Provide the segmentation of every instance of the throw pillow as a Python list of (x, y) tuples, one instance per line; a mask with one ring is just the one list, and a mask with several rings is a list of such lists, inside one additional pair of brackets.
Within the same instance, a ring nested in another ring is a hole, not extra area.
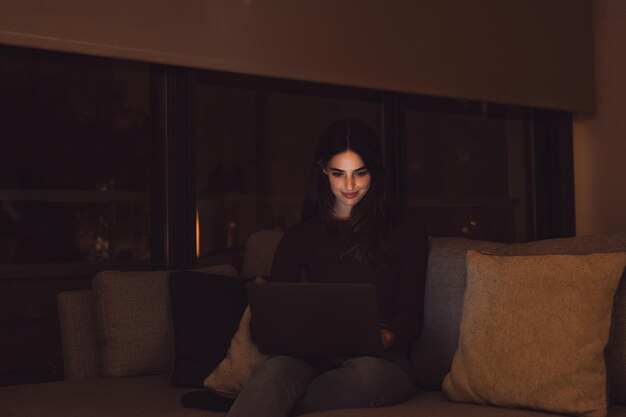
[(411, 360), (416, 372), (416, 379), (419, 387), (431, 390), (440, 390), (445, 376), (449, 371), (458, 343), (459, 324), (462, 317), (463, 301), (466, 279), (466, 255), (469, 250), (485, 251), (490, 252), (504, 245), (499, 243), (461, 238), (433, 238), (430, 245), (424, 299), (424, 317), (422, 331), (411, 352)]
[(204, 381), (204, 387), (224, 396), (233, 398), (237, 396), (256, 368), (266, 360), (269, 356), (262, 354), (253, 342), (250, 336), (250, 307), (248, 306), (243, 313), (239, 327), (232, 340), (225, 359), (219, 365)]
[(173, 352), (172, 324), (170, 315), (167, 271), (104, 271), (97, 274), (92, 282), (97, 335), (100, 348), (101, 371), (104, 376), (115, 377), (150, 374), (166, 373), (170, 371)]
[(212, 372), (225, 357), (231, 340), (238, 327), (244, 309), (247, 304), (246, 287), (248, 280), (226, 276), (214, 275), (190, 271), (170, 272), (170, 292), (175, 345), (175, 356), (171, 378), (172, 385), (179, 387), (202, 388), (204, 379)]
[(245, 310), (240, 322), (239, 327), (232, 340), (225, 359), (219, 365), (204, 381), (204, 387), (208, 389), (224, 396), (234, 398), (241, 390), (257, 367), (265, 361), (270, 356), (260, 353), (257, 347), (252, 341), (250, 333), (250, 324), (251, 314), (249, 305)]
[[(626, 233), (619, 233), (540, 240), (524, 243), (506, 244), (462, 238), (432, 238), (431, 241), (424, 299), (424, 321), (421, 335), (413, 348), (411, 357), (419, 387), (426, 389), (436, 390), (441, 388), (444, 378), (450, 370), (453, 358), (457, 350), (466, 279), (466, 255), (468, 250), (475, 250), (503, 256), (558, 255), (582, 255), (601, 252), (626, 252)], [(618, 296), (614, 308), (614, 326), (611, 332), (607, 355), (607, 369), (612, 403), (626, 404), (626, 356), (622, 353), (626, 351), (626, 285), (622, 285), (618, 290)]]
[(604, 417), (607, 411), (606, 372), (604, 353), (609, 336), (614, 295), (622, 276), (626, 262), (626, 253), (599, 253), (587, 255), (493, 256), (470, 251), (467, 256), (467, 281), (458, 347), (452, 363), (452, 369), (443, 382), (443, 390), (452, 401), (481, 403), (509, 407), (529, 408), (552, 412), (592, 417)]

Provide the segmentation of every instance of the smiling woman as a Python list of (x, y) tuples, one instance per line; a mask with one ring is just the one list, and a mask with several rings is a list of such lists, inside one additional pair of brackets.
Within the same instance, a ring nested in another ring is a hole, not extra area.
[(342, 119), (330, 124), (321, 135), (313, 161), (308, 194), (306, 198), (301, 222), (286, 231), (276, 250), (269, 281), (299, 281), (303, 276), (312, 283), (368, 284), (375, 286), (380, 320), (380, 339), (384, 352), (381, 357), (327, 357), (322, 355), (306, 358), (287, 356), (276, 356), (263, 363), (245, 386), (230, 409), (229, 417), (254, 415), (272, 417), (302, 414), (329, 409), (380, 406), (403, 402), (415, 392), (414, 375), (406, 352), (421, 330), (427, 247), (426, 233), (420, 221), (399, 210), (387, 201), (384, 192), (382, 153), (376, 133), (362, 121), (355, 119)]

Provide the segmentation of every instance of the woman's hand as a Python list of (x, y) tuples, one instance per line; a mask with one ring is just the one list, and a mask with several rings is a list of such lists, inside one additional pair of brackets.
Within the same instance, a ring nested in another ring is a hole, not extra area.
[(385, 329), (381, 329), (380, 331), (381, 339), (383, 350), (387, 350), (393, 346), (395, 342), (395, 335), (391, 330)]

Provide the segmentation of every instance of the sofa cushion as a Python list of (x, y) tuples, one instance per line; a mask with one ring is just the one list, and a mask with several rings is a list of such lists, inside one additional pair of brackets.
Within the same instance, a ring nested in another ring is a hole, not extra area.
[[(450, 371), (452, 360), (458, 344), (458, 337), (462, 310), (466, 276), (465, 265), (465, 255), (469, 249), (501, 255), (568, 254), (586, 254), (596, 252), (607, 252), (626, 251), (626, 234), (615, 234), (553, 239), (525, 243), (509, 244), (472, 240), (464, 238), (433, 238), (431, 243), (425, 292), (425, 306), (423, 330), (412, 352), (412, 361), (417, 373), (418, 384), (425, 389), (440, 389), (446, 374)], [(615, 403), (626, 404), (626, 323), (626, 285), (621, 285), (616, 296), (613, 325), (607, 352), (607, 363), (610, 400)]]
[[(519, 409), (511, 409), (473, 404), (450, 402), (441, 391), (422, 390), (415, 396), (404, 403), (396, 405), (378, 408), (340, 409), (317, 412), (306, 414), (306, 417), (557, 417), (557, 414)], [(626, 407), (618, 406), (611, 406), (607, 417), (626, 417)]]
[(451, 371), (444, 380), (443, 389), (452, 400), (512, 407), (522, 407), (592, 417), (604, 417), (607, 407), (604, 351), (609, 337), (613, 299), (626, 265), (626, 252), (579, 255), (493, 256), (470, 251), (467, 256), (468, 273), (458, 349), (454, 357)]
[[(174, 349), (174, 343), (171, 313), (168, 271), (104, 271), (97, 274), (92, 281), (96, 328), (97, 337), (100, 350), (100, 363), (102, 375), (115, 377), (162, 373), (171, 371)], [(236, 276), (237, 272), (231, 265), (221, 265), (205, 269), (217, 274)]]
[(175, 358), (172, 373), (172, 385), (179, 387), (202, 388), (204, 380), (226, 356), (231, 340), (237, 329), (244, 310), (247, 304), (246, 287), (247, 279), (209, 274), (191, 271), (170, 272), (170, 287), (175, 343)]
[(458, 341), (458, 331), (462, 313), (466, 274), (466, 266), (465, 259), (468, 250), (490, 251), (504, 245), (499, 243), (473, 240), (462, 238), (433, 238), (430, 245), (424, 299), (424, 316), (422, 332), (412, 351), (412, 362), (416, 372), (418, 385), (422, 388), (436, 390), (440, 389), (445, 375), (449, 372), (452, 360), (456, 350)]
[(211, 374), (207, 376), (203, 383), (204, 387), (210, 390), (218, 393), (224, 396), (234, 398), (238, 394), (249, 379), (256, 368), (266, 360), (269, 356), (261, 353), (251, 339), (250, 328), (251, 313), (249, 305), (245, 310), (238, 327), (237, 331), (233, 337), (225, 359), (216, 368)]
[[(117, 416), (134, 417), (225, 417), (226, 413), (182, 407), (179, 399), (188, 389), (171, 387), (168, 374), (127, 378), (99, 378), (24, 385), (5, 387), (0, 387), (0, 403), (3, 417), (70, 417), (74, 416), (107, 417)], [(308, 414), (307, 417), (481, 417), (556, 417), (552, 414), (523, 410), (514, 410), (480, 405), (449, 402), (441, 391), (421, 391), (418, 395), (401, 404), (387, 407), (364, 409), (340, 409)], [(618, 406), (610, 406), (608, 417), (626, 417), (626, 407)]]
[(282, 238), (283, 233), (275, 230), (263, 230), (252, 234), (246, 241), (246, 250), (244, 256), (241, 272), (241, 276), (251, 278), (260, 276), (265, 277), (269, 276), (273, 260), (274, 254), (278, 244)]
[[(236, 397), (247, 382), (256, 368), (262, 364), (270, 356), (262, 354), (252, 340), (250, 331), (251, 309), (247, 306), (240, 320), (237, 330), (231, 340), (226, 356), (213, 371), (205, 379), (203, 383), (204, 387), (223, 396), (231, 398)], [(258, 276), (253, 282), (260, 283), (267, 282), (262, 278)]]
[(184, 408), (180, 402), (180, 397), (189, 389), (172, 387), (169, 382), (169, 374), (121, 378), (97, 378), (34, 384), (6, 387), (0, 387), (0, 414), (4, 417), (110, 417), (116, 416), (133, 417), (223, 417), (226, 413)]
[(63, 349), (64, 379), (78, 379), (95, 377), (101, 374), (99, 351), (94, 313), (93, 292), (89, 290), (59, 292), (57, 300), (60, 327)]
[(100, 347), (101, 369), (104, 376), (115, 377), (169, 372), (173, 355), (173, 338), (169, 304), (168, 275), (166, 271), (129, 271), (125, 272), (115, 271), (104, 271), (97, 274), (92, 281), (93, 286), (97, 334)]
[[(552, 239), (522, 244), (515, 244), (503, 246), (493, 253), (499, 255), (523, 255), (568, 253), (573, 254), (584, 254), (594, 252), (607, 252), (626, 251), (626, 233), (620, 234), (583, 236), (574, 238)], [(622, 280), (617, 292), (613, 310), (613, 316), (612, 329), (606, 354), (609, 391), (609, 401), (613, 403), (626, 405), (626, 280)]]

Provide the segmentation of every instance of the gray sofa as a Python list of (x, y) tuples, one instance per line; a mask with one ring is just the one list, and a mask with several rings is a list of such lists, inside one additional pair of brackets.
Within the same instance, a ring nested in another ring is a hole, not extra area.
[[(63, 342), (66, 380), (62, 381), (0, 388), (0, 416), (9, 417), (48, 416), (223, 416), (223, 413), (183, 408), (180, 403), (180, 396), (191, 389), (171, 387), (167, 368), (171, 365), (173, 339), (168, 301), (167, 272), (100, 273), (94, 280), (93, 290), (68, 292), (59, 295), (58, 302)], [(498, 255), (575, 254), (626, 251), (626, 234), (556, 239), (511, 245), (458, 238), (431, 238), (425, 301), (425, 318), (423, 332), (411, 352), (421, 391), (406, 403), (382, 408), (341, 410), (310, 414), (314, 416), (393, 416), (456, 417), (460, 416), (535, 417), (555, 415), (536, 411), (450, 402), (441, 390), (444, 377), (449, 370), (458, 342), (466, 275), (465, 256), (469, 249), (489, 252)], [(620, 286), (614, 306), (611, 338), (606, 354), (609, 390), (611, 402), (608, 413), (611, 417), (626, 416), (626, 289)], [(269, 270), (274, 250), (281, 235), (276, 232), (260, 232), (249, 239), (240, 276), (266, 275)], [(208, 268), (213, 272), (236, 274), (230, 266)]]

